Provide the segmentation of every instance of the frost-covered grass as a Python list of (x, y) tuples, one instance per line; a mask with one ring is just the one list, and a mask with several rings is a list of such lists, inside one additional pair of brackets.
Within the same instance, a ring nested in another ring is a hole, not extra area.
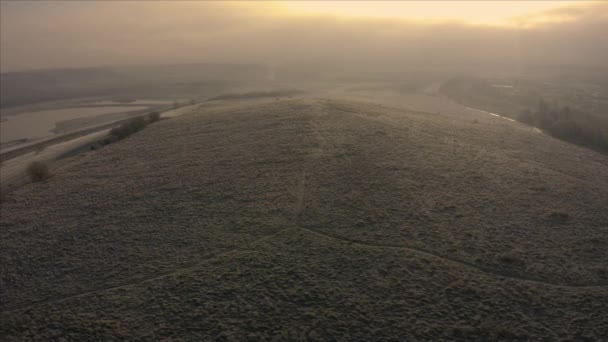
[(139, 133), (74, 161), (46, 182), (29, 184), (11, 194), (1, 207), (0, 231), (2, 334), (10, 340), (67, 338), (80, 340), (161, 339), (210, 340), (228, 339), (399, 340), (556, 340), (599, 339), (608, 332), (607, 277), (608, 157), (521, 128), (520, 124), (480, 117), (406, 111), (388, 106), (324, 99), (281, 101), (226, 110), (219, 106), (152, 125)]

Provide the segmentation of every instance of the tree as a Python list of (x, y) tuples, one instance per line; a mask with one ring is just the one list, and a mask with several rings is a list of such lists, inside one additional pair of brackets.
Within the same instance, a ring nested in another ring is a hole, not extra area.
[(159, 112), (151, 112), (149, 115), (149, 121), (151, 122), (155, 122), (159, 120), (160, 120), (160, 116), (161, 116)]
[(548, 111), (548, 106), (547, 102), (543, 99), (541, 98), (539, 102), (538, 110), (538, 114), (539, 113), (542, 115), (546, 114)]
[(518, 118), (518, 119), (520, 122), (525, 123), (530, 125), (534, 125), (534, 121), (535, 121), (534, 117), (532, 113), (529, 109), (526, 109), (523, 113), (522, 112)]

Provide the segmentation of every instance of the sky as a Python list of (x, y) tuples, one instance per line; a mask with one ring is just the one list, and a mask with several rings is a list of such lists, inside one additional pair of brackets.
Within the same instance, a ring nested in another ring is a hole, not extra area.
[(376, 2), (354, 1), (274, 1), (268, 2), (188, 1), (20, 1), (2, 0), (0, 4), (0, 72), (31, 69), (123, 65), (212, 62), (217, 63), (252, 63), (270, 65), (365, 65), (371, 67), (398, 68), (404, 66), (487, 65), (531, 65), (540, 64), (608, 67), (608, 40), (604, 36), (608, 30), (608, 2), (576, 1), (388, 1)]
[(470, 24), (502, 26), (516, 24), (513, 19), (544, 11), (550, 10), (567, 5), (565, 1), (460, 1), (456, 3), (452, 1), (377, 1), (373, 2), (359, 1), (285, 1), (283, 6), (286, 10), (303, 15), (328, 15), (358, 17), (395, 18), (426, 22), (457, 21)]

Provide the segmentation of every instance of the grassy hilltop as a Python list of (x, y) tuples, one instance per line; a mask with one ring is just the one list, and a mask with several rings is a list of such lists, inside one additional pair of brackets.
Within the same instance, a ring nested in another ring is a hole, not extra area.
[(119, 339), (250, 340), (597, 340), (608, 334), (608, 157), (534, 132), (519, 123), (483, 116), (416, 112), (374, 104), (332, 99), (297, 99), (252, 105), (202, 106), (200, 112), (159, 122), (123, 140), (78, 158), (47, 181), (28, 185), (7, 196), (0, 213), (0, 300), (2, 304), (1, 337), (12, 341), (34, 339), (114, 340)]

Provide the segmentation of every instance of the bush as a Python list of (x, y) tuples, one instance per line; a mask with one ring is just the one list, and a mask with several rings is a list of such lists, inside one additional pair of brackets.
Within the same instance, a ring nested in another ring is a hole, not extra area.
[(147, 121), (142, 117), (137, 117), (125, 123), (120, 126), (111, 129), (110, 134), (118, 140), (124, 139), (132, 134), (141, 130), (147, 125)]
[(549, 221), (555, 224), (563, 224), (567, 222), (570, 218), (570, 217), (567, 213), (559, 212), (551, 212), (547, 217)]
[(522, 259), (516, 254), (512, 252), (507, 252), (509, 253), (504, 253), (500, 254), (497, 256), (497, 260), (503, 264), (510, 265), (522, 265), (526, 262)]
[(548, 130), (552, 136), (564, 140), (574, 142), (584, 142), (586, 133), (582, 131), (579, 125), (575, 122), (571, 120), (558, 120), (552, 124)]
[(101, 145), (99, 146), (105, 146), (110, 144), (116, 141), (117, 140), (116, 136), (112, 135), (110, 135), (110, 136), (106, 138), (99, 141), (97, 142)]
[(158, 121), (159, 121), (161, 116), (159, 112), (153, 112), (149, 114), (149, 122), (152, 123)]
[(51, 177), (51, 174), (48, 167), (46, 163), (39, 161), (35, 161), (30, 164), (27, 169), (27, 172), (31, 179), (31, 180), (36, 182), (45, 180)]
[(600, 152), (608, 153), (608, 121), (590, 114), (573, 110), (567, 106), (560, 108), (550, 105), (546, 102), (541, 100), (536, 110), (527, 110), (521, 114), (518, 118), (520, 122), (535, 126), (552, 136), (559, 139), (583, 146), (588, 147)]
[(533, 125), (535, 120), (531, 111), (529, 110), (527, 110), (522, 113), (521, 114), (518, 118), (519, 121), (526, 124)]
[(145, 121), (144, 117), (137, 117), (128, 122), (128, 124), (134, 132), (136, 132), (142, 130), (147, 124), (146, 119)]

